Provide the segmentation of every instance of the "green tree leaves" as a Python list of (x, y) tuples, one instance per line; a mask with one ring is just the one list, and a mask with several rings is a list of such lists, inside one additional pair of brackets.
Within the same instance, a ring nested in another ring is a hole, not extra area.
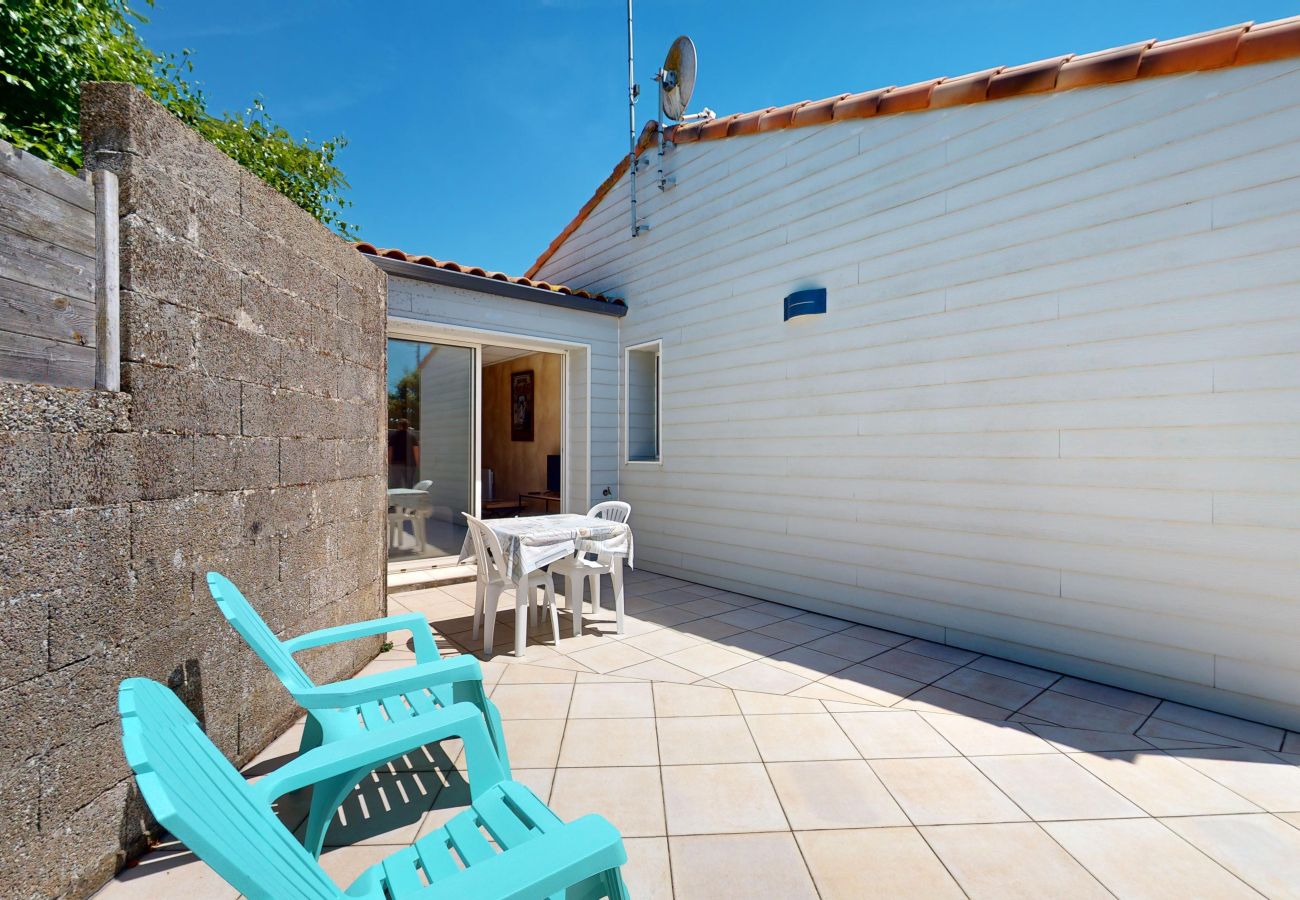
[(339, 136), (319, 142), (295, 139), (284, 127), (274, 122), (258, 98), (243, 113), (209, 113), (201, 90), (189, 80), (193, 67), (188, 49), (179, 55), (159, 55), (145, 45), (134, 26), (147, 20), (125, 0), (0, 0), (0, 138), (72, 172), (82, 165), (82, 146), (78, 131), (80, 84), (89, 81), (117, 81), (134, 83), (250, 171), (347, 239), (356, 237), (342, 214), (351, 203), (342, 196), (349, 185), (334, 160), (346, 141)]

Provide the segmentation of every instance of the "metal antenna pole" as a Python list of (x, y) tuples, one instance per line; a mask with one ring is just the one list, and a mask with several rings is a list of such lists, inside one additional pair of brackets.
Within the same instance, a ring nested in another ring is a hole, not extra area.
[(628, 76), (629, 120), (629, 166), (631, 230), (634, 239), (642, 230), (637, 217), (637, 171), (638, 165), (636, 155), (637, 136), (635, 106), (639, 93), (639, 88), (635, 81), (633, 41), (633, 0), (627, 0), (627, 8)]

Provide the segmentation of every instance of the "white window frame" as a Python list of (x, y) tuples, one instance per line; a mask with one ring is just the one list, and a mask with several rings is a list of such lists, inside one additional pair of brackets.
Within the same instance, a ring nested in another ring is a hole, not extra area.
[[(626, 466), (662, 466), (664, 458), (664, 448), (662, 435), (663, 413), (662, 373), (663, 367), (663, 339), (656, 339), (624, 347), (623, 388), (624, 397), (623, 422), (623, 461)], [(656, 351), (655, 415), (657, 459), (630, 459), (630, 362), (632, 352), (645, 351), (652, 348)]]

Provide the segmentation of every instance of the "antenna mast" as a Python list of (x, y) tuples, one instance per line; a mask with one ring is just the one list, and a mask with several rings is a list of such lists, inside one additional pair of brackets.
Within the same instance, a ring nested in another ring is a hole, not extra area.
[(636, 154), (637, 136), (635, 107), (639, 94), (639, 85), (635, 83), (633, 40), (633, 0), (627, 0), (628, 78), (629, 128), (629, 170), (631, 225), (631, 233), (634, 238), (649, 227), (639, 224), (637, 214), (637, 189), (636, 185), (638, 162)]

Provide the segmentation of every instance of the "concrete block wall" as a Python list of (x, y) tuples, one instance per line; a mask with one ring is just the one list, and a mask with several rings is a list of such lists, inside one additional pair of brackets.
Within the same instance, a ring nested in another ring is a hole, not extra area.
[[(125, 676), (146, 676), (170, 683), (204, 722), (212, 739), (236, 764), (250, 759), (297, 716), (295, 705), (217, 612), (202, 577), (213, 568), (234, 579), (275, 630), (287, 635), (384, 614), (385, 275), (361, 255), (129, 85), (95, 84), (84, 91), (82, 121), (89, 168), (110, 168), (120, 175), (123, 391), (119, 394), (0, 383), (0, 591), (5, 615), (0, 634), (0, 895), (18, 897), (87, 896), (146, 843), (152, 824), (121, 756), (116, 710), (116, 687)], [(303, 661), (318, 679), (346, 678), (378, 652), (379, 638), (317, 650)]]

